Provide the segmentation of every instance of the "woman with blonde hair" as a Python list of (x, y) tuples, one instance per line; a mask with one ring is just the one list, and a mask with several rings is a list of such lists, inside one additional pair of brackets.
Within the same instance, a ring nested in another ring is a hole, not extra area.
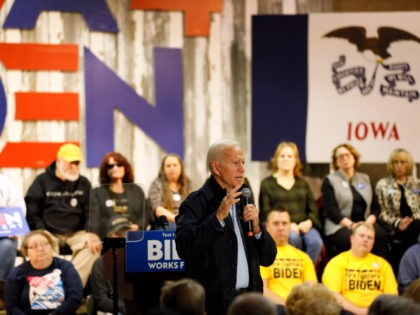
[(417, 243), (417, 239), (420, 233), (420, 208), (417, 187), (411, 185), (414, 183), (413, 174), (414, 161), (410, 153), (406, 150), (401, 148), (396, 148), (390, 155), (387, 165), (387, 169), (390, 175), (379, 180), (376, 185), (375, 191), (380, 208), (379, 221), (387, 230), (391, 239), (391, 250), (390, 261), (396, 274), (398, 273), (398, 267), (402, 256), (409, 247)]
[(54, 257), (54, 249), (56, 246), (52, 235), (46, 230), (35, 230), (28, 233), (23, 239), (21, 249), (22, 253), (28, 260), (13, 269), (9, 276), (5, 286), (5, 301), (8, 315), (27, 314), (63, 314), (70, 315), (75, 314), (82, 302), (83, 291), (81, 279), (71, 262), (58, 257)]

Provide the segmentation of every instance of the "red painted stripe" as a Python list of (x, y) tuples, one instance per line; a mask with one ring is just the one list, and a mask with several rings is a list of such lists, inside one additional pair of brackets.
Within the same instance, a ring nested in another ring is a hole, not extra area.
[(1, 10), (4, 4), (5, 0), (0, 0), (0, 10)]
[(154, 0), (132, 0), (130, 4), (130, 9), (149, 10), (183, 11), (185, 12), (185, 36), (208, 36), (210, 27), (210, 12), (222, 12), (223, 0), (163, 0), (158, 1)]
[(15, 115), (15, 119), (22, 120), (79, 120), (79, 110), (78, 93), (42, 93), (30, 92), (26, 93), (18, 92), (15, 95), (16, 110)]
[[(17, 143), (7, 142), (3, 150), (0, 155), (0, 167), (37, 168), (45, 168), (55, 160), (58, 149), (63, 143), (22, 142)], [(77, 144), (79, 142), (72, 142)]]
[(215, 12), (220, 12), (222, 9), (223, 0), (199, 0), (201, 1), (193, 0), (158, 0), (160, 1), (152, 0), (132, 0), (130, 4), (130, 9), (160, 10), (166, 10), (175, 11), (179, 10), (184, 11), (191, 9), (196, 10), (200, 9)]
[(78, 71), (78, 46), (73, 44), (51, 45), (53, 44), (30, 44), (8, 43), (0, 43), (0, 60), (7, 69), (32, 70), (51, 70), (74, 71)]

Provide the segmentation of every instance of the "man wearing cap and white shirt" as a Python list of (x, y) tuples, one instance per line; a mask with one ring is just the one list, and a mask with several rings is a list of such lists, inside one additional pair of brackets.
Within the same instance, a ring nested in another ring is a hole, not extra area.
[(30, 229), (46, 229), (56, 237), (60, 244), (67, 244), (72, 250), (72, 261), (81, 278), (84, 287), (87, 283), (93, 264), (100, 254), (102, 245), (97, 235), (88, 232), (90, 197), (91, 184), (87, 178), (80, 175), (80, 163), (84, 160), (79, 146), (71, 143), (66, 143), (59, 148), (56, 160), (46, 168), (45, 172), (37, 176), (29, 188), (25, 198), (27, 210), (27, 219)]

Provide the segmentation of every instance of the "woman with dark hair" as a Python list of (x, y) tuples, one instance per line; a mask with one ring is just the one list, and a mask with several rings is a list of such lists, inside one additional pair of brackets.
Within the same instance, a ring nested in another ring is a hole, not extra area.
[(327, 175), (322, 184), (323, 212), (325, 216), (324, 231), (327, 238), (327, 248), (331, 257), (350, 249), (350, 237), (353, 225), (361, 221), (365, 221), (373, 225), (375, 229), (375, 243), (372, 252), (387, 259), (388, 259), (388, 239), (386, 231), (376, 222), (379, 212), (377, 201), (374, 195), (369, 176), (367, 174), (356, 171), (360, 164), (360, 154), (351, 144), (345, 143), (335, 147), (332, 152), (331, 163), (333, 170), (331, 174)]
[(150, 206), (141, 187), (134, 183), (134, 176), (131, 164), (128, 161), (122, 154), (115, 152), (109, 152), (104, 157), (100, 166), (100, 187), (96, 188), (92, 191), (91, 200), (90, 227), (95, 232), (103, 239), (107, 234), (107, 223), (112, 216), (119, 215), (128, 218), (131, 223), (131, 231), (147, 229), (150, 221)]
[(190, 181), (185, 172), (183, 163), (181, 159), (177, 154), (172, 153), (165, 156), (162, 160), (161, 167), (157, 178), (152, 182), (149, 193), (149, 198), (151, 205), (156, 217), (166, 216), (169, 223), (169, 229), (175, 229), (175, 217), (178, 213), (181, 202), (187, 197), (190, 192)]

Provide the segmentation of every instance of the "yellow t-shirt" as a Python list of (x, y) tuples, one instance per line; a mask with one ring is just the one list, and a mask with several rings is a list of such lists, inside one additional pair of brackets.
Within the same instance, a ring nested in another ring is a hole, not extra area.
[(309, 256), (305, 253), (288, 244), (285, 246), (277, 246), (277, 253), (276, 258), (272, 265), (268, 267), (260, 266), (261, 277), (267, 280), (267, 284), (268, 288), (277, 294), (283, 299), (286, 300), (288, 295), (294, 286), (302, 283), (305, 281), (311, 281), (318, 282), (314, 266)]
[(369, 307), (375, 298), (381, 294), (398, 294), (397, 283), (392, 269), (389, 263), (384, 259), (373, 254), (369, 254), (363, 258), (358, 258), (352, 255), (350, 250), (338, 255), (330, 260), (325, 269), (322, 278), (322, 282), (331, 290), (339, 293), (356, 306), (365, 308)]

